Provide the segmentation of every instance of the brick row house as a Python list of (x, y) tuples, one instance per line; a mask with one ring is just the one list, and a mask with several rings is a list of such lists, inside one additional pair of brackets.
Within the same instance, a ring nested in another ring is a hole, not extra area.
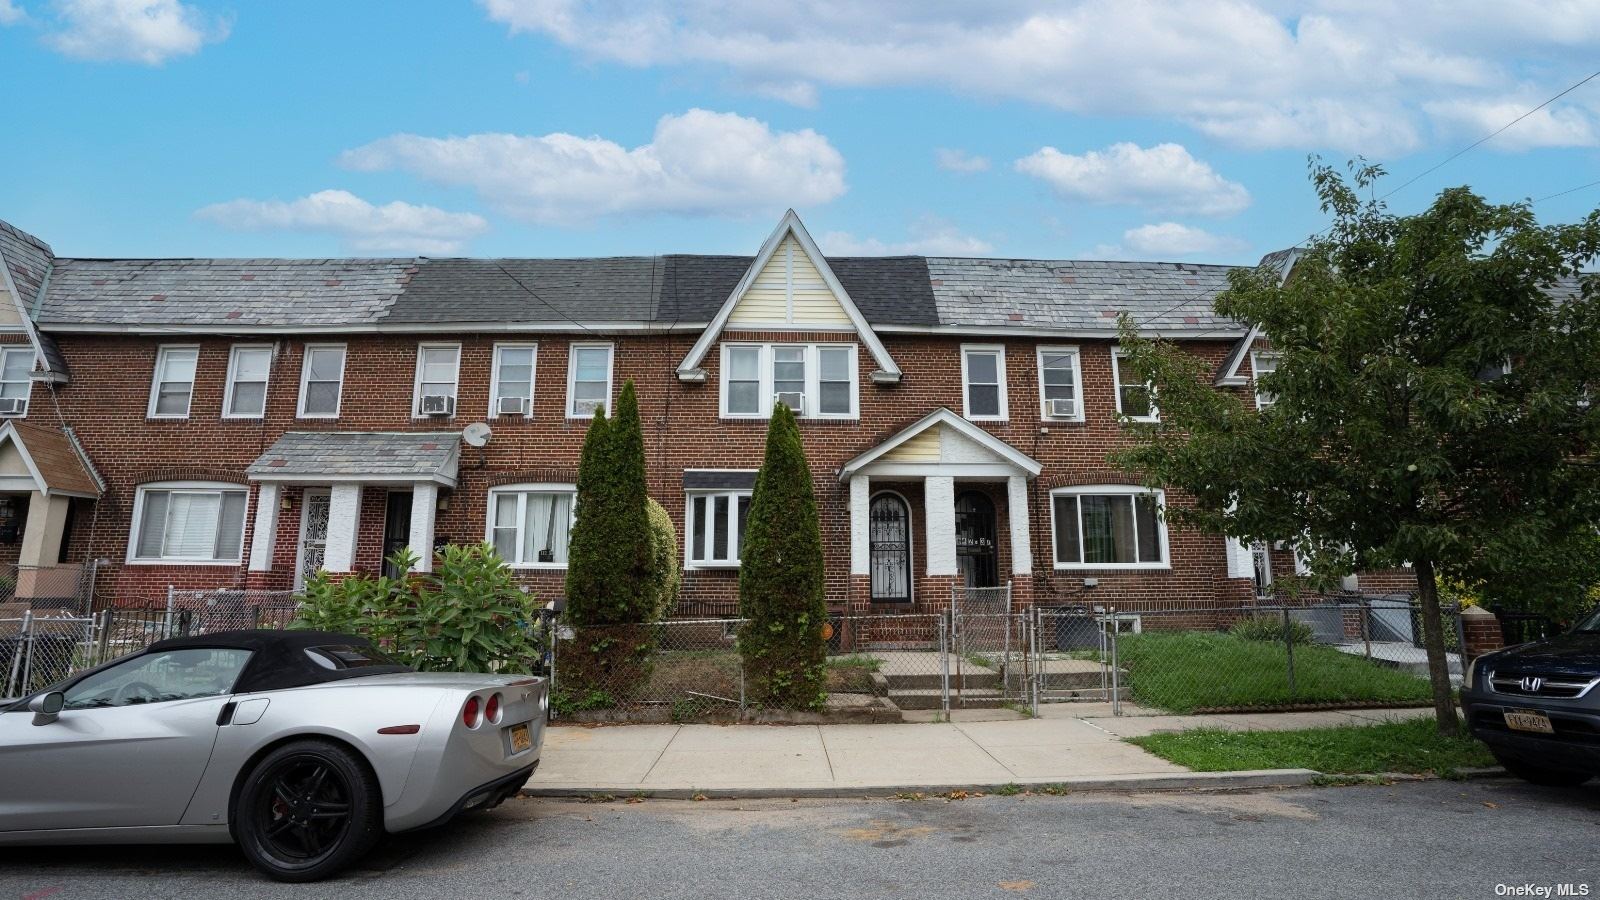
[[(1117, 316), (1128, 312), (1144, 331), (1176, 340), (1215, 367), (1217, 388), (1253, 396), (1253, 375), (1272, 363), (1248, 328), (1211, 310), (1230, 269), (1213, 265), (913, 257), (826, 258), (791, 211), (752, 257), (679, 255), (573, 259), (58, 259), (44, 242), (0, 222), (0, 561), (24, 571), (97, 562), (96, 595), (130, 603), (160, 596), (168, 586), (294, 589), (312, 572), (379, 572), (392, 552), (448, 543), (491, 541), (540, 596), (561, 596), (578, 453), (593, 410), (634, 381), (644, 421), (651, 491), (679, 528), (685, 610), (733, 609), (741, 533), (771, 409), (780, 400), (798, 411), (820, 509), (830, 607), (860, 611), (918, 611), (946, 605), (955, 586), (1011, 586), (1016, 602), (1239, 603), (1295, 565), (1288, 551), (1170, 527), (1159, 511), (1183, 496), (1145, 488), (1107, 458), (1131, 439), (1123, 419), (1157, 417), (1149, 391), (1118, 366)], [(19, 597), (50, 592), (17, 583)]]

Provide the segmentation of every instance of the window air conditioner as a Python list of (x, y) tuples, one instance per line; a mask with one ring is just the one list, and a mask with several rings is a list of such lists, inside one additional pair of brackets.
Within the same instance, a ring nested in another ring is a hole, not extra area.
[(508, 396), (503, 396), (498, 399), (498, 413), (502, 415), (517, 415), (528, 416), (530, 403), (529, 398)]
[(26, 409), (27, 401), (20, 398), (0, 398), (0, 415), (18, 415), (24, 413)]
[(455, 403), (455, 398), (445, 395), (426, 395), (422, 397), (421, 411), (424, 416), (444, 416), (453, 415)]
[(803, 408), (803, 400), (804, 394), (801, 392), (779, 392), (774, 395), (775, 402), (784, 404), (796, 413), (800, 413)]
[(1049, 399), (1047, 403), (1050, 416), (1054, 417), (1069, 418), (1074, 417), (1076, 413), (1076, 401), (1072, 399)]
[(573, 400), (572, 409), (572, 415), (592, 415), (601, 404), (602, 401), (596, 400), (580, 400)]

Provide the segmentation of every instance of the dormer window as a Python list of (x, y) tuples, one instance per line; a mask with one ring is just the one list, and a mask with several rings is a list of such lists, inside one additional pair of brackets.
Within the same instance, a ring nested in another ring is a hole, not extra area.
[(760, 344), (724, 343), (722, 354), (721, 416), (731, 418), (768, 418), (776, 403), (782, 402), (803, 418), (849, 419), (857, 416), (857, 361), (855, 344)]

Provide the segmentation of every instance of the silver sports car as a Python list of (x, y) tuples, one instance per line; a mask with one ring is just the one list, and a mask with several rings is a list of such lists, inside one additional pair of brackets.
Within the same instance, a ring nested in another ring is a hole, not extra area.
[(518, 791), (538, 766), (548, 701), (546, 681), (534, 676), (418, 673), (393, 662), (361, 637), (318, 631), (239, 631), (164, 640), (0, 709), (0, 844), (237, 842), (252, 863), (276, 880), (309, 881), (328, 876), (366, 852), (384, 834), (440, 825), (464, 810), (492, 807)]

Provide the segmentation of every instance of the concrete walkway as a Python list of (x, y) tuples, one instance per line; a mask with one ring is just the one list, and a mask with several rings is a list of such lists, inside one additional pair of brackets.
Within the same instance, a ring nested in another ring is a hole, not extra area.
[(1235, 730), (1300, 728), (1375, 723), (1429, 712), (1425, 710), (1378, 710), (1215, 716), (1126, 715), (1114, 718), (1098, 704), (1059, 704), (1045, 707), (1039, 719), (984, 722), (984, 715), (953, 715), (954, 722), (920, 724), (791, 726), (643, 725), (600, 727), (555, 727), (547, 730), (540, 768), (527, 788), (532, 793), (681, 793), (686, 792), (813, 793), (916, 790), (938, 791), (988, 785), (1102, 782), (1192, 775), (1186, 770), (1122, 741), (1127, 737), (1207, 726)]

